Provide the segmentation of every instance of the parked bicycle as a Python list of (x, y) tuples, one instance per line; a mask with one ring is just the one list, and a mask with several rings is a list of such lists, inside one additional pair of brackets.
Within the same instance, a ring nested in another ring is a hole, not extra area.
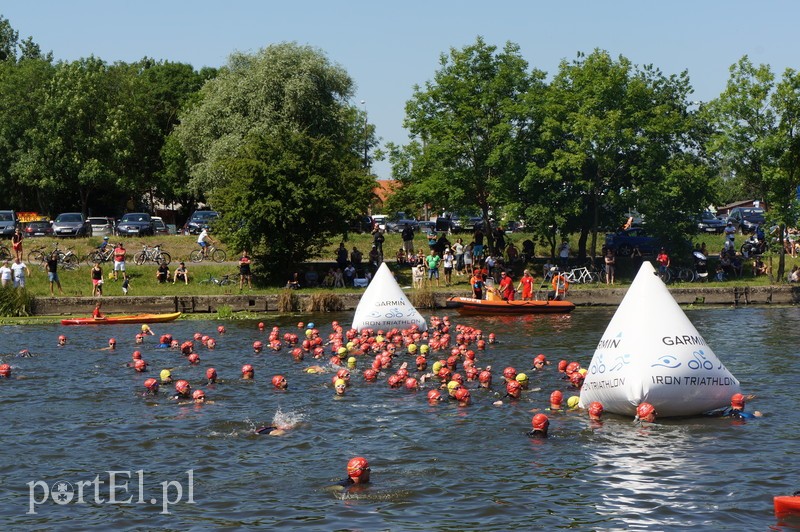
[(683, 267), (668, 267), (663, 272), (659, 271), (658, 275), (665, 284), (668, 284), (675, 281), (685, 282), (689, 283), (694, 282), (697, 274), (693, 268)]
[(239, 274), (227, 274), (222, 276), (218, 278), (209, 273), (207, 278), (199, 281), (198, 284), (205, 285), (212, 284), (220, 286), (225, 286), (235, 284), (236, 282), (235, 277)]
[(114, 252), (113, 246), (108, 245), (105, 249), (99, 248), (95, 250), (89, 252), (85, 258), (85, 261), (91, 266), (98, 262), (101, 263), (108, 262), (113, 260)]
[(31, 263), (38, 262), (42, 270), (46, 270), (47, 266), (46, 262), (52, 253), (55, 253), (59, 264), (63, 270), (72, 270), (77, 269), (80, 265), (80, 260), (71, 247), (64, 251), (59, 249), (57, 243), (53, 243), (54, 248), (52, 252), (47, 254), (45, 246), (31, 251), (28, 257)]
[(47, 250), (46, 246), (41, 246), (43, 247), (36, 248), (30, 251), (28, 255), (28, 263), (33, 264), (41, 263), (46, 261), (49, 254), (46, 250)]
[(0, 261), (5, 261), (10, 260), (12, 259), (12, 255), (10, 251), (7, 247), (3, 246), (0, 246)]
[(212, 245), (208, 245), (205, 255), (202, 248), (191, 251), (189, 258), (191, 262), (201, 262), (209, 259), (219, 263), (226, 261), (226, 251), (219, 249)]
[(586, 284), (597, 283), (600, 281), (598, 273), (590, 270), (586, 267), (580, 267), (578, 268), (574, 268), (564, 274), (564, 275), (569, 283)]
[(168, 264), (171, 262), (171, 257), (169, 253), (161, 250), (161, 243), (151, 247), (145, 244), (144, 244), (142, 250), (134, 256), (134, 262), (138, 265), (142, 265), (148, 262), (153, 262), (157, 264), (164, 262)]

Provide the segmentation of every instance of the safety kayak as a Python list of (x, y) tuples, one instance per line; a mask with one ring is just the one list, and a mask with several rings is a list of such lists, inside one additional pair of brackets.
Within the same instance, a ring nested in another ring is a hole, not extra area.
[(181, 315), (180, 311), (175, 313), (153, 314), (144, 314), (121, 316), (107, 316), (102, 319), (95, 319), (91, 317), (85, 318), (65, 319), (61, 320), (61, 325), (105, 325), (120, 324), (143, 323), (157, 323), (173, 321)]
[(792, 496), (774, 496), (774, 506), (776, 514), (782, 514), (795, 513), (800, 514), (800, 495), (796, 495)]
[(576, 307), (573, 303), (563, 300), (516, 300), (510, 301), (468, 298), (464, 297), (450, 297), (447, 301), (447, 306), (453, 308), (461, 314), (499, 314), (554, 313), (569, 313)]

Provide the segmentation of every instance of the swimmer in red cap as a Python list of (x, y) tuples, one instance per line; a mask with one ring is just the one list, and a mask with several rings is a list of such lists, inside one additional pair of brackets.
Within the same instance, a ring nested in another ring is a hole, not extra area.
[(603, 405), (600, 402), (596, 401), (590, 404), (588, 410), (589, 419), (592, 421), (601, 421), (602, 415), (604, 411)]
[(116, 349), (116, 345), (117, 343), (115, 338), (110, 338), (108, 341), (108, 347), (100, 349), (103, 350), (114, 350)]
[(636, 416), (635, 421), (639, 420), (638, 421), (651, 423), (655, 422), (657, 414), (654, 406), (647, 402), (643, 402), (638, 405), (636, 411)]
[(428, 391), (427, 396), (429, 403), (434, 404), (439, 402), (443, 400), (442, 396), (439, 390), (433, 389)]
[(206, 402), (206, 398), (205, 394), (203, 390), (195, 390), (192, 394), (192, 398), (194, 403), (199, 404), (205, 403)]
[(144, 381), (144, 386), (146, 389), (145, 395), (156, 395), (159, 389), (159, 384), (156, 378), (149, 378)]
[(147, 370), (147, 366), (148, 366), (147, 362), (142, 359), (136, 359), (134, 362), (134, 367), (135, 371), (140, 372), (146, 372)]
[(10, 378), (11, 376), (11, 366), (6, 363), (2, 363), (4, 364), (0, 364), (0, 378)]
[(547, 363), (548, 363), (546, 358), (544, 354), (539, 354), (534, 358), (533, 363), (533, 368), (536, 370), (542, 370)]
[(731, 406), (723, 412), (723, 414), (737, 419), (751, 419), (757, 417), (762, 417), (762, 413), (758, 411), (754, 411), (752, 414), (744, 411), (747, 397), (740, 393), (736, 393), (731, 398)]
[(282, 390), (288, 390), (288, 383), (286, 379), (283, 375), (275, 375), (272, 379), (272, 383), (275, 389)]
[(261, 353), (263, 349), (263, 343), (260, 341), (256, 341), (253, 343), (253, 347), (254, 353)]
[(64, 335), (59, 335), (58, 340), (58, 344), (59, 346), (63, 346), (67, 344), (67, 337)]
[(175, 386), (176, 394), (172, 396), (172, 399), (191, 399), (191, 388), (188, 381), (182, 379), (175, 382)]
[(519, 399), (521, 395), (522, 387), (518, 381), (514, 380), (506, 383), (506, 396), (515, 399)]
[(533, 416), (532, 421), (532, 430), (526, 434), (532, 438), (547, 438), (548, 434), (549, 422), (549, 418), (544, 414), (540, 413)]
[(480, 372), (478, 377), (479, 383), (479, 387), (487, 389), (491, 388), (492, 380), (492, 376), (491, 372), (487, 369)]
[(207, 384), (212, 384), (216, 383), (218, 376), (216, 371), (214, 367), (210, 368), (207, 368), (206, 372)]
[(198, 354), (197, 353), (193, 353), (189, 355), (187, 359), (190, 364), (194, 365), (200, 363), (200, 358)]
[(457, 401), (459, 406), (469, 406), (471, 402), (471, 396), (469, 391), (467, 388), (461, 387), (455, 391), (454, 396), (455, 400)]
[(563, 398), (563, 394), (561, 391), (557, 390), (551, 393), (550, 398), (550, 410), (562, 410)]
[(350, 460), (347, 465), (347, 472), (348, 478), (339, 483), (343, 486), (346, 486), (354, 484), (364, 484), (370, 482), (370, 467), (368, 461), (362, 457), (355, 457)]
[(250, 380), (254, 379), (254, 369), (252, 365), (250, 364), (245, 364), (244, 366), (243, 364), (241, 371), (242, 375), (242, 379), (246, 380)]

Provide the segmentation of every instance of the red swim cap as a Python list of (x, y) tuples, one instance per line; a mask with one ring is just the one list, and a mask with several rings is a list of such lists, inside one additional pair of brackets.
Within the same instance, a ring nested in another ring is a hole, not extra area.
[(581, 387), (584, 381), (585, 377), (580, 373), (576, 371), (576, 372), (572, 373), (570, 377), (570, 382), (576, 387)]
[(252, 365), (248, 364), (246, 364), (242, 366), (241, 371), (243, 375), (248, 374), (250, 374), (254, 373), (254, 369)]
[(214, 367), (206, 369), (206, 378), (210, 380), (212, 379), (216, 379), (217, 377), (217, 373)]
[(637, 416), (641, 419), (645, 419), (651, 416), (655, 416), (656, 412), (654, 406), (649, 403), (643, 402), (637, 406)]
[(560, 360), (558, 364), (558, 371), (563, 372), (565, 371), (568, 364), (566, 360)]
[(375, 369), (368, 369), (364, 370), (363, 375), (365, 380), (369, 382), (376, 380), (377, 376), (377, 373)]
[(576, 362), (571, 362), (566, 366), (565, 370), (567, 375), (570, 376), (574, 373), (578, 371), (580, 368), (580, 364)]
[(515, 379), (517, 374), (515, 368), (511, 367), (506, 367), (503, 372), (503, 376), (508, 379), (511, 380)]
[(388, 385), (392, 388), (396, 388), (400, 386), (401, 384), (401, 378), (395, 374), (392, 374), (388, 379)]
[(342, 369), (338, 370), (336, 374), (336, 378), (340, 378), (346, 380), (344, 381), (349, 381), (351, 376), (350, 372), (346, 369), (342, 368)]
[(226, 332), (225, 326), (221, 325), (217, 327), (217, 329), (218, 333), (223, 334)]
[(549, 425), (549, 418), (544, 414), (540, 413), (533, 416), (532, 421), (532, 426), (534, 431), (547, 432)]
[(557, 390), (551, 393), (550, 397), (550, 401), (551, 405), (561, 405), (563, 401), (563, 394), (561, 391)]
[(355, 457), (350, 460), (347, 465), (347, 473), (349, 477), (358, 477), (362, 476), (365, 472), (369, 472), (370, 470), (368, 461), (362, 457)]
[(142, 358), (142, 356), (141, 352), (137, 350), (133, 352), (132, 357), (133, 360), (137, 360)]
[(5, 363), (4, 364), (0, 364), (0, 377), (8, 378), (11, 374), (11, 367), (9, 364)]
[(205, 399), (205, 394), (203, 390), (195, 390), (192, 395), (192, 398), (195, 400), (201, 399)]
[(427, 393), (427, 397), (429, 401), (437, 401), (441, 399), (441, 395), (439, 391), (435, 389), (432, 389)]
[(418, 382), (416, 378), (412, 377), (408, 377), (405, 381), (405, 387), (410, 390), (416, 390), (418, 387)]
[(190, 388), (188, 381), (181, 379), (182, 380), (178, 380), (175, 384), (175, 389), (178, 393), (183, 394), (185, 394), (189, 392)]
[(199, 354), (193, 353), (188, 356), (188, 361), (192, 364), (196, 364), (200, 362)]
[(492, 377), (490, 371), (485, 370), (480, 372), (479, 377), (479, 382), (480, 382), (484, 383), (491, 382)]
[(115, 338), (110, 338), (109, 341), (109, 345), (116, 345), (116, 341)]
[(259, 351), (263, 349), (263, 343), (260, 341), (255, 341), (253, 344), (253, 349), (257, 351)]
[(147, 365), (145, 361), (141, 359), (137, 359), (134, 364), (134, 367), (137, 372), (142, 372), (146, 371)]
[(736, 393), (731, 398), (731, 407), (734, 409), (743, 410), (745, 407), (745, 399), (742, 393)]
[(588, 412), (591, 417), (599, 417), (604, 413), (604, 409), (601, 403), (596, 401), (589, 404)]
[(66, 341), (67, 339), (65, 335), (59, 335), (58, 337), (58, 341), (60, 342), (62, 341)]
[(154, 392), (159, 390), (159, 384), (156, 378), (149, 378), (144, 381), (144, 386), (149, 390)]
[(515, 380), (511, 380), (513, 381), (508, 381), (506, 385), (506, 389), (508, 394), (513, 396), (518, 395), (521, 391), (521, 384)]
[(466, 388), (462, 387), (455, 391), (454, 396), (457, 401), (467, 403), (470, 401), (470, 391)]

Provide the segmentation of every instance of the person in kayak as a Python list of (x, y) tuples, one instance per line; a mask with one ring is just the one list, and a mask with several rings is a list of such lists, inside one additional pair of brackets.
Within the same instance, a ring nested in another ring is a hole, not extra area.
[(102, 303), (98, 301), (92, 313), (92, 318), (95, 320), (102, 320), (106, 319), (104, 315), (103, 315), (101, 311), (101, 307)]

